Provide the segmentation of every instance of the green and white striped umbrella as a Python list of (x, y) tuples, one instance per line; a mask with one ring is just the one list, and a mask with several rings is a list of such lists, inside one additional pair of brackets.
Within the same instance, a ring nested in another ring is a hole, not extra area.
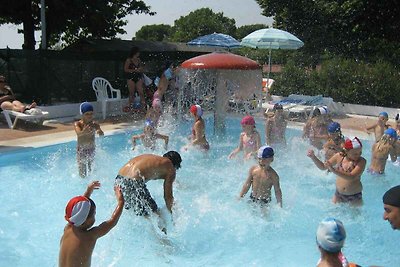
[(254, 48), (269, 49), (297, 49), (303, 46), (304, 44), (302, 41), (292, 34), (288, 32), (282, 30), (271, 28), (266, 29), (261, 29), (253, 32), (243, 38), (240, 44), (243, 46)]
[(266, 29), (261, 29), (253, 32), (243, 38), (240, 44), (242, 46), (254, 48), (259, 49), (269, 49), (269, 62), (268, 81), (270, 76), (271, 68), (271, 49), (287, 49), (292, 50), (297, 49), (303, 46), (304, 44), (302, 41), (292, 34), (288, 32), (282, 30), (271, 28)]

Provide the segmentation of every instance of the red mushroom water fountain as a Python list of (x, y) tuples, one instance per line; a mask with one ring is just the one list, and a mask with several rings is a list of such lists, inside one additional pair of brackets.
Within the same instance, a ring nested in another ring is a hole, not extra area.
[(214, 125), (216, 130), (222, 130), (226, 127), (224, 120), (229, 100), (238, 101), (245, 101), (254, 94), (259, 97), (261, 93), (262, 70), (260, 65), (256, 62), (245, 57), (225, 52), (215, 52), (209, 54), (198, 56), (185, 61), (181, 64), (180, 81), (180, 101), (177, 102), (181, 105), (180, 110), (184, 109), (191, 104), (200, 104), (206, 110), (210, 110), (214, 111)]

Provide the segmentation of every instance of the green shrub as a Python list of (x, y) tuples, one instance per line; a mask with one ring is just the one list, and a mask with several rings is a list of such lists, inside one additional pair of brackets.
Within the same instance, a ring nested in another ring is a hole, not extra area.
[(293, 61), (289, 60), (279, 75), (275, 75), (276, 82), (272, 93), (274, 94), (286, 96), (293, 93), (300, 94), (315, 95), (320, 94), (331, 97), (337, 102), (392, 107), (399, 107), (400, 102), (400, 98), (396, 97), (398, 93), (398, 89), (400, 82), (400, 73), (396, 66), (388, 62), (382, 61), (372, 64), (346, 59), (336, 57), (323, 61), (321, 70), (308, 70)]

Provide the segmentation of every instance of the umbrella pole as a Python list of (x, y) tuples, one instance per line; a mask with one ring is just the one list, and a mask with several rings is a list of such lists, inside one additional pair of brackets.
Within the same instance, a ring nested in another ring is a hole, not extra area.
[(267, 78), (267, 85), (268, 87), (270, 75), (272, 65), (271, 67), (271, 53), (272, 55), (271, 51), (272, 51), (271, 47), (271, 43), (270, 42), (269, 55), (269, 63), (268, 61), (269, 68)]

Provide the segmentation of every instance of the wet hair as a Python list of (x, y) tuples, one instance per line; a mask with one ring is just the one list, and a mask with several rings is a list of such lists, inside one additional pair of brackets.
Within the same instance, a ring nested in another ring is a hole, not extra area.
[(319, 109), (317, 108), (315, 108), (312, 113), (312, 117), (316, 117), (320, 115), (321, 115), (321, 113)]
[(165, 70), (171, 67), (171, 64), (173, 67), (173, 62), (171, 60), (167, 60), (164, 62), (163, 69), (164, 70)]
[(91, 218), (89, 217), (93, 216), (94, 212), (95, 212), (96, 206), (95, 202), (90, 198), (87, 199), (90, 201), (91, 205), (89, 213), (87, 217), (87, 218)]
[(130, 51), (129, 56), (129, 58), (131, 58), (136, 54), (141, 51), (140, 50), (138, 47), (134, 46), (133, 46)]
[(182, 161), (181, 157), (179, 153), (175, 151), (169, 151), (162, 156), (165, 157), (169, 159), (172, 163), (175, 168), (178, 169), (181, 167), (181, 163)]
[(273, 108), (274, 111), (279, 110), (283, 110), (283, 106), (281, 105), (282, 104), (276, 103)]

